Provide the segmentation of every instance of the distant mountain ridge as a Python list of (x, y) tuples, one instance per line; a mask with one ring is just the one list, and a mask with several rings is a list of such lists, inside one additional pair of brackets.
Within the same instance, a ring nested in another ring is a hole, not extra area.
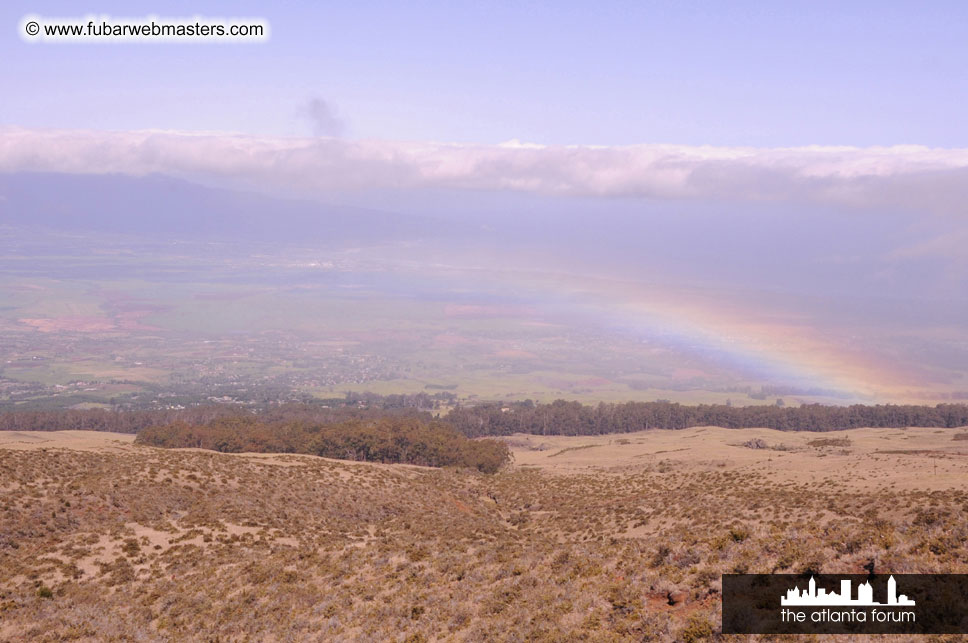
[(63, 231), (123, 234), (160, 239), (201, 239), (275, 241), (357, 241), (416, 239), (428, 234), (439, 236), (457, 225), (426, 218), (346, 206), (326, 205), (310, 201), (276, 198), (260, 194), (210, 187), (162, 175), (138, 177), (112, 174), (0, 173), (0, 223), (21, 226), (40, 226)]

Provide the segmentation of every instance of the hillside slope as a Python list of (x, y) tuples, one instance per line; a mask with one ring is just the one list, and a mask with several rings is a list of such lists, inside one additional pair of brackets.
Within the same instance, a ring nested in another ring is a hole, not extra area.
[[(793, 445), (794, 452), (776, 450), (768, 432), (696, 430), (607, 436), (653, 455), (622, 462), (605, 445), (527, 444), (520, 435), (510, 439), (519, 464), (492, 477), (465, 470), (344, 462), (299, 455), (229, 454), (135, 446), (130, 435), (7, 432), (0, 447), (0, 640), (179, 640), (196, 639), (419, 641), (424, 640), (706, 640), (719, 628), (720, 574), (733, 571), (860, 572), (868, 564), (896, 572), (966, 572), (968, 534), (962, 517), (968, 498), (964, 460), (957, 450), (918, 452), (917, 433), (835, 435), (849, 444)], [(785, 453), (803, 460), (853, 459), (869, 476), (937, 460), (940, 474), (934, 480), (921, 469), (922, 485), (857, 485), (832, 472), (842, 464), (795, 477), (754, 465), (772, 462)], [(684, 445), (704, 440), (702, 449), (671, 452), (668, 440)], [(747, 438), (764, 440), (766, 448), (743, 446)], [(950, 432), (935, 438), (960, 448)], [(880, 456), (864, 455), (876, 440)]]

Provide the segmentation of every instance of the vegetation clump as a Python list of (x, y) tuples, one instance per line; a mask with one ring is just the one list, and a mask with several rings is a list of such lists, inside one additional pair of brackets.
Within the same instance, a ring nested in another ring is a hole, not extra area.
[(138, 434), (135, 442), (145, 445), (172, 448), (199, 448), (228, 453), (254, 452), (308, 454), (337, 459), (386, 463), (399, 463), (437, 467), (452, 466), (473, 468), (485, 473), (494, 473), (509, 461), (509, 449), (505, 443), (493, 440), (470, 440), (445, 423), (412, 416), (388, 416), (377, 419), (355, 419), (328, 424), (299, 421), (267, 422), (255, 417), (238, 416), (217, 418), (205, 424), (197, 425), (179, 421), (166, 425), (149, 427)]
[(851, 442), (849, 438), (821, 438), (812, 440), (807, 443), (808, 446), (820, 448), (827, 447), (846, 447), (851, 445)]

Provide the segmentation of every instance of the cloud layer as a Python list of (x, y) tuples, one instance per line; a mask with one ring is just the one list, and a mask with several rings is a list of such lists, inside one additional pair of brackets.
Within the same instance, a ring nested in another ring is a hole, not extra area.
[(513, 141), (499, 145), (457, 144), (323, 138), (269, 138), (217, 133), (192, 133), (157, 131), (107, 132), (95, 131), (0, 129), (0, 171), (39, 171), (81, 173), (167, 174), (189, 178), (239, 180), (253, 186), (314, 196), (374, 189), (413, 189), (430, 188), (531, 192), (550, 195), (808, 203), (821, 203), (862, 208), (896, 208), (968, 216), (968, 149), (937, 149), (918, 146), (761, 148), (661, 145), (638, 145), (617, 147), (532, 145)]

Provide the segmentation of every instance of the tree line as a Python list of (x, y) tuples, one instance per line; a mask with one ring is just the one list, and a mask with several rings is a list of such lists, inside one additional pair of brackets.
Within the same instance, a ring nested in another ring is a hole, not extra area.
[(506, 403), (490, 403), (454, 408), (444, 418), (468, 437), (509, 435), (515, 432), (544, 435), (590, 435), (631, 432), (650, 429), (682, 429), (694, 426), (721, 426), (727, 428), (768, 428), (790, 431), (827, 431), (866, 427), (883, 427), (898, 428), (912, 426), (950, 428), (968, 426), (968, 404), (913, 405), (870, 405), (828, 406), (816, 404), (802, 405), (798, 407), (703, 405), (692, 406), (662, 401), (656, 402), (602, 403), (594, 406), (586, 406), (574, 401), (557, 400), (551, 403), (518, 402)]
[(327, 424), (302, 420), (273, 421), (249, 416), (231, 416), (216, 418), (204, 424), (192, 424), (182, 421), (148, 427), (138, 433), (135, 443), (169, 448), (192, 447), (230, 453), (247, 452), (308, 454), (347, 460), (389, 463), (402, 463), (436, 467), (456, 466), (473, 468), (485, 473), (496, 473), (510, 458), (508, 446), (503, 442), (495, 440), (472, 440), (459, 433), (450, 424), (409, 414), (398, 414), (366, 419), (358, 418)]
[(136, 433), (149, 426), (164, 425), (180, 422), (193, 425), (203, 425), (220, 418), (257, 417), (267, 423), (293, 421), (333, 423), (354, 419), (376, 418), (391, 415), (414, 415), (430, 419), (431, 415), (413, 406), (369, 406), (355, 400), (338, 398), (325, 404), (289, 403), (253, 408), (230, 404), (209, 404), (177, 409), (143, 410), (75, 409), (42, 410), (38, 409), (6, 411), (0, 412), (0, 430), (25, 431), (87, 430), (126, 433)]
[[(683, 405), (666, 401), (611, 403), (586, 406), (574, 401), (557, 400), (551, 403), (526, 402), (484, 403), (471, 406), (456, 406), (440, 418), (468, 437), (497, 436), (520, 432), (547, 435), (589, 435), (630, 432), (651, 429), (681, 429), (693, 426), (712, 425), (733, 428), (761, 427), (782, 430), (826, 431), (865, 427), (897, 428), (911, 426), (950, 428), (968, 425), (968, 404), (827, 406), (816, 404), (785, 407), (773, 406)], [(150, 426), (163, 426), (181, 422), (193, 426), (205, 425), (222, 418), (255, 418), (268, 425), (298, 422), (309, 424), (333, 424), (354, 420), (368, 421), (388, 417), (414, 417), (426, 422), (433, 420), (431, 412), (418, 404), (428, 401), (417, 396), (381, 396), (373, 394), (349, 394), (345, 397), (313, 403), (288, 403), (254, 408), (223, 404), (159, 410), (21, 410), (0, 412), (0, 430), (86, 430), (136, 433)]]

